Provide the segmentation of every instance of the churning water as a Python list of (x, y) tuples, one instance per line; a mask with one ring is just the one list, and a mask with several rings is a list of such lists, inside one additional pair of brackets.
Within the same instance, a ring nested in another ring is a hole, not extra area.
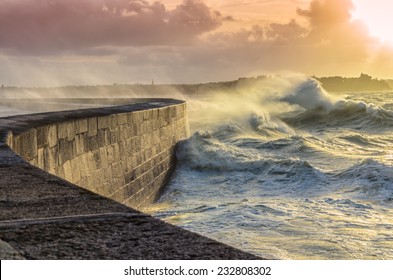
[(191, 137), (179, 144), (178, 153), (179, 164), (166, 192), (158, 203), (148, 210), (155, 216), (171, 223), (264, 257), (283, 259), (393, 259), (393, 93), (351, 93), (340, 96), (327, 94), (314, 79), (299, 80), (281, 79), (210, 97), (206, 100), (193, 100), (189, 101)]

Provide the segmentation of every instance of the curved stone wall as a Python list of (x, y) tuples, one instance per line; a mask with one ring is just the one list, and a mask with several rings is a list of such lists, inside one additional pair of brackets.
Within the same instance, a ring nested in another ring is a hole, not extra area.
[(175, 165), (175, 146), (178, 141), (186, 136), (186, 125), (185, 102), (176, 100), (150, 100), (142, 103), (95, 109), (88, 109), (21, 116), (7, 118), (10, 124), (9, 129), (12, 133), (8, 135), (7, 144), (18, 154), (30, 163), (48, 172), (84, 188), (134, 208), (139, 209), (157, 198), (172, 172)]
[[(0, 118), (0, 259), (180, 259), (256, 259), (257, 257), (234, 248), (156, 219), (127, 206), (141, 207), (158, 196), (174, 166), (174, 150), (177, 141), (186, 135), (185, 103), (180, 100), (128, 100), (137, 104), (94, 109), (34, 114)], [(119, 104), (125, 100), (109, 100), (108, 104)], [(54, 176), (43, 169), (61, 177)]]

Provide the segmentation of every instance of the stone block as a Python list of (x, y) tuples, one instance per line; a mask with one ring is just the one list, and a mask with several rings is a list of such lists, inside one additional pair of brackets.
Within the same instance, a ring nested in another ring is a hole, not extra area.
[(95, 190), (95, 184), (94, 180), (95, 176), (94, 175), (90, 175), (85, 179), (87, 179), (87, 183), (86, 188), (87, 189), (94, 192)]
[(147, 131), (148, 133), (152, 133), (154, 130), (154, 120), (151, 120), (147, 122)]
[(143, 113), (143, 120), (150, 120), (151, 118), (151, 110), (144, 110)]
[(126, 158), (128, 156), (127, 145), (125, 141), (121, 141), (120, 143), (119, 141), (119, 147), (120, 159), (122, 160)]
[(111, 141), (111, 133), (109, 129), (107, 128), (108, 129), (104, 129), (104, 145), (106, 146), (112, 144)]
[(162, 169), (160, 165), (156, 165), (158, 166), (154, 166), (154, 169), (153, 167), (152, 171), (154, 178), (156, 178), (162, 173)]
[(144, 146), (147, 147), (151, 147), (155, 144), (153, 144), (153, 139), (152, 139), (153, 137), (151, 133), (149, 133), (142, 136), (142, 143), (144, 143)]
[(84, 178), (88, 176), (89, 174), (88, 156), (86, 153), (85, 153), (78, 157), (78, 161), (80, 162), (80, 173), (82, 178)]
[(127, 122), (128, 124), (132, 124), (133, 122), (133, 113), (135, 112), (128, 112), (127, 115)]
[(100, 129), (102, 130), (98, 130), (96, 137), (96, 141), (97, 141), (99, 147), (101, 147), (105, 146), (106, 140), (106, 133), (104, 129)]
[(111, 115), (110, 118), (111, 123), (110, 130), (112, 131), (117, 129), (118, 128), (118, 124), (116, 115)]
[(128, 138), (125, 142), (126, 149), (128, 153), (128, 156), (131, 156), (132, 154), (132, 144), (131, 137), (129, 140)]
[(158, 130), (154, 130), (156, 131), (152, 132), (152, 137), (153, 145), (156, 145), (160, 143), (160, 132)]
[(70, 182), (74, 182), (71, 180), (73, 179), (72, 174), (72, 170), (70, 161), (68, 161), (63, 164), (64, 174), (64, 179)]
[(117, 162), (112, 165), (112, 177), (115, 178), (119, 178), (123, 177), (123, 169), (122, 164), (123, 166), (122, 162)]
[(36, 158), (37, 156), (38, 149), (37, 144), (37, 130), (35, 129), (30, 129), (29, 132), (29, 136), (30, 146), (29, 151), (31, 158)]
[(75, 126), (73, 121), (69, 121), (68, 123), (67, 121), (67, 127), (66, 125), (67, 133), (67, 140), (70, 141), (74, 140), (75, 138), (76, 133)]
[(98, 129), (97, 118), (95, 117), (91, 118), (89, 118), (88, 121), (88, 129), (87, 134), (89, 137), (94, 136), (97, 134)]
[(135, 111), (137, 112), (133, 112), (132, 119), (132, 123), (135, 124), (139, 124), (143, 122), (143, 113), (140, 112), (142, 111)]
[(136, 136), (136, 137), (131, 138), (131, 145), (132, 151), (139, 152), (141, 149), (142, 142), (141, 137)]
[(164, 117), (165, 116), (165, 112), (166, 108), (159, 108), (158, 111), (158, 116), (160, 117)]
[(175, 106), (171, 106), (170, 108), (169, 106), (169, 119), (173, 119), (176, 118), (176, 108)]
[(102, 163), (103, 168), (105, 168), (109, 165), (108, 162), (108, 158), (107, 154), (106, 149), (105, 147), (101, 147), (99, 150), (100, 155), (100, 159)]
[(120, 161), (121, 157), (120, 156), (119, 144), (117, 143), (116, 143), (112, 145), (113, 149), (113, 158), (114, 162), (116, 162)]
[(89, 175), (90, 175), (95, 173), (98, 167), (97, 168), (97, 164), (95, 160), (93, 152), (88, 152), (87, 155), (88, 167), (89, 173), (88, 171)]
[(87, 189), (88, 187), (88, 181), (87, 177), (82, 177), (81, 180), (76, 184), (79, 186)]
[(106, 187), (105, 177), (104, 176), (104, 172), (102, 172), (102, 169), (94, 174), (94, 177), (95, 191), (100, 194), (104, 196), (108, 196), (110, 193)]
[[(153, 155), (152, 149), (151, 148), (147, 148), (149, 149), (146, 149), (144, 153), (145, 153), (145, 159), (148, 160), (152, 159)], [(150, 147), (149, 145), (148, 147)]]
[(109, 133), (110, 140), (110, 144), (112, 144), (116, 143), (120, 141), (119, 138), (120, 140), (120, 130), (118, 129), (114, 130), (111, 130)]
[(167, 125), (168, 123), (164, 117), (162, 116), (161, 116), (157, 119), (156, 123), (157, 122), (159, 128), (161, 128)]
[(152, 154), (152, 158), (153, 158), (157, 155), (158, 151), (156, 146), (152, 145), (150, 149), (151, 149)]
[(48, 146), (48, 142), (49, 126), (45, 125), (37, 128), (37, 145), (38, 149), (42, 148), (46, 146)]
[(118, 125), (122, 125), (127, 123), (128, 122), (127, 117), (127, 113), (119, 113), (121, 114), (117, 114), (117, 119)]
[(39, 148), (37, 152), (37, 166), (42, 169), (45, 169), (45, 163), (44, 159), (45, 161), (44, 154), (44, 148)]
[(143, 174), (145, 174), (148, 170), (149, 172), (150, 166), (149, 162), (145, 162), (139, 166), (140, 173)]
[(103, 170), (104, 174), (105, 181), (110, 183), (111, 182), (113, 178), (112, 172), (112, 168), (113, 167), (109, 166)]
[(97, 171), (98, 170), (99, 170), (103, 168), (103, 167), (101, 159), (101, 155), (99, 151), (100, 150), (95, 150), (93, 153), (93, 159), (95, 163)]
[(68, 141), (65, 139), (60, 139), (59, 142), (59, 163), (60, 165), (65, 163), (65, 162), (70, 160), (76, 156), (76, 152), (75, 141)]
[(76, 152), (77, 155), (80, 155), (86, 152), (87, 150), (87, 143), (86, 134), (79, 134), (75, 136), (75, 140)]
[(38, 164), (38, 159), (39, 158), (35, 157), (29, 161), (29, 163), (35, 166), (39, 165)]
[(110, 164), (114, 163), (114, 157), (113, 152), (114, 154), (113, 149), (114, 151), (113, 145), (110, 145), (105, 147), (107, 155), (107, 156), (108, 165), (112, 165)]
[(110, 116), (101, 116), (103, 117), (98, 117), (98, 130), (108, 128), (112, 127), (111, 126), (111, 120)]
[(132, 126), (132, 130), (134, 135), (137, 136), (141, 135), (142, 134), (141, 131), (141, 126), (139, 124), (133, 123)]
[(137, 166), (139, 166), (143, 163), (141, 155), (141, 153), (137, 153), (135, 156)]
[(128, 127), (126, 125), (122, 125), (119, 127), (120, 139), (117, 141), (121, 142), (119, 141), (123, 141), (127, 140), (128, 133), (127, 132)]
[(58, 140), (57, 125), (53, 124), (55, 125), (49, 125), (48, 133), (47, 135), (49, 148), (53, 148), (54, 147), (58, 144)]
[(55, 174), (59, 177), (65, 179), (64, 166), (62, 165), (58, 166), (56, 166), (55, 169)]
[(71, 165), (72, 178), (72, 182), (74, 183), (78, 182), (81, 178), (81, 167), (80, 169), (81, 163), (78, 158), (75, 158), (70, 161)]
[(35, 158), (37, 157), (37, 153), (38, 149), (37, 144), (37, 134), (36, 129), (32, 129), (23, 133), (19, 136), (15, 138), (13, 148), (14, 146), (15, 151), (19, 154), (26, 160), (30, 162), (31, 161)]
[(111, 183), (111, 187), (112, 189), (110, 194), (108, 192), (108, 196), (109, 195), (123, 188), (125, 185), (124, 178), (122, 177), (114, 177), (112, 182)]
[(125, 183), (128, 184), (136, 180), (137, 179), (136, 175), (136, 171), (134, 170), (130, 172), (126, 174), (125, 174), (124, 178), (125, 176)]
[(158, 118), (158, 109), (152, 109), (152, 119), (155, 120)]
[(140, 130), (140, 135), (142, 135), (146, 134), (147, 130), (146, 127), (146, 123), (144, 122), (139, 124)]
[(57, 126), (57, 138), (60, 139), (58, 140), (63, 139), (67, 138), (67, 122), (61, 122), (63, 123), (58, 123)]
[(84, 118), (86, 119), (81, 119), (75, 120), (75, 128), (76, 134), (79, 134), (84, 133), (88, 131), (88, 119)]
[(97, 142), (98, 138), (99, 137), (93, 136), (89, 136), (91, 137), (87, 137), (87, 148), (88, 146), (87, 150), (92, 152), (98, 150), (100, 146), (98, 140)]
[(124, 162), (123, 167), (125, 175), (127, 173), (128, 173), (133, 170), (135, 166), (133, 160), (134, 159), (130, 156), (128, 157), (124, 160)]
[(48, 148), (43, 150), (44, 161), (44, 165), (43, 169), (46, 170), (52, 170), (56, 168), (59, 165), (58, 160), (58, 148), (56, 147), (52, 147), (54, 148)]

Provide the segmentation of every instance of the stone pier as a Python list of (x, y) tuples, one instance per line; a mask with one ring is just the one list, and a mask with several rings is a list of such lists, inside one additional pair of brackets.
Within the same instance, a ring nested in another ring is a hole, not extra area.
[(143, 206), (154, 202), (159, 196), (174, 168), (176, 160), (175, 154), (176, 142), (186, 137), (186, 104), (182, 101), (167, 99), (135, 100), (126, 105), (0, 118), (0, 259), (257, 259), (254, 256), (218, 242), (158, 220), (141, 212)]

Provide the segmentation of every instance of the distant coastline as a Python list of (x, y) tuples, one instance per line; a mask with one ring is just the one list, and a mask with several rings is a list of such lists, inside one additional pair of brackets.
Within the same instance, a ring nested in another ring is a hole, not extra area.
[[(106, 98), (111, 97), (115, 98), (144, 97), (174, 97), (174, 93), (187, 96), (208, 96), (210, 93), (218, 91), (232, 93), (234, 89), (237, 89), (255, 85), (255, 83), (265, 80), (272, 79), (278, 76), (271, 76), (261, 75), (256, 77), (241, 77), (236, 80), (193, 84), (123, 84), (103, 85), (87, 85), (79, 86), (75, 85), (54, 87), (25, 87), (7, 86), (3, 85), (0, 89), (0, 96), (3, 98), (9, 98), (13, 99), (18, 98), (56, 98), (61, 97), (74, 98), (78, 98), (82, 96), (85, 98)], [(393, 90), (393, 79), (378, 79), (366, 74), (361, 73), (359, 77), (344, 77), (338, 76), (320, 77), (314, 76), (310, 77), (319, 81), (322, 87), (329, 92), (346, 92), (369, 91), (388, 91)]]
[(359, 77), (351, 78), (337, 76), (331, 77), (313, 77), (321, 83), (322, 87), (328, 91), (335, 92), (358, 91), (387, 91), (393, 89), (393, 80), (386, 80), (374, 78), (366, 74), (362, 73)]

